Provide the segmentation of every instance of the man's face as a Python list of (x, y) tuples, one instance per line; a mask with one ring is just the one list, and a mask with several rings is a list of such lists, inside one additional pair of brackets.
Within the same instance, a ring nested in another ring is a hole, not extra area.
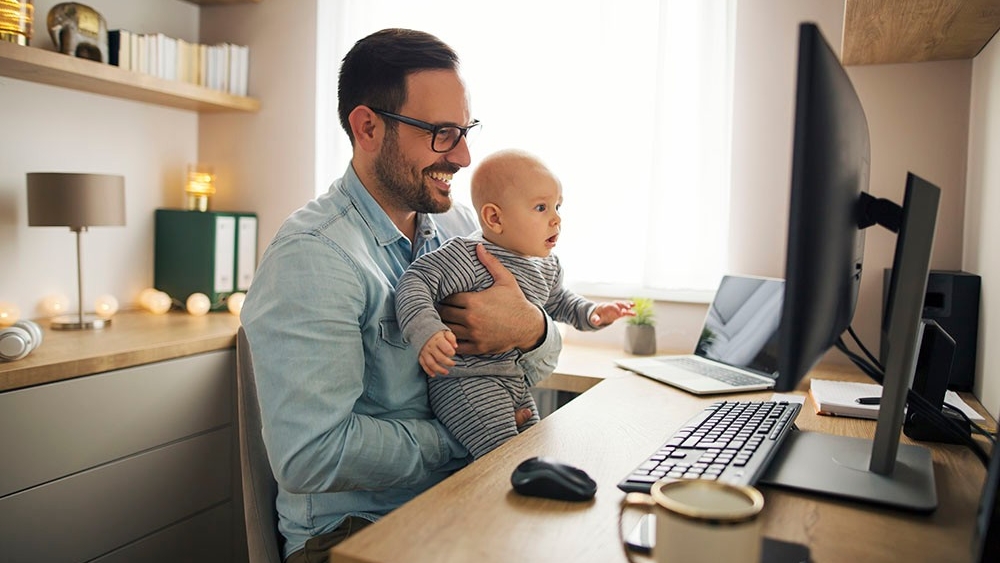
[[(432, 133), (404, 123), (395, 122), (395, 131), (387, 131), (379, 155), (375, 158), (374, 171), (377, 179), (395, 205), (403, 209), (426, 213), (440, 213), (448, 210), (452, 205), (451, 190), (452, 176), (462, 168), (468, 166), (471, 160), (467, 144), (464, 138), (451, 150), (443, 154), (432, 151)], [(471, 121), (468, 101), (464, 85), (456, 72), (448, 70), (431, 70), (412, 74), (407, 78), (408, 98), (398, 114), (437, 125), (468, 125)]]

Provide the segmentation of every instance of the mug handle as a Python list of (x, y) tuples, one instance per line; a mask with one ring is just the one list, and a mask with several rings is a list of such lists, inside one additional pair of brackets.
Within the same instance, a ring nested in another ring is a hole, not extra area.
[(657, 504), (650, 495), (636, 492), (631, 492), (626, 494), (621, 503), (618, 520), (618, 533), (620, 542), (626, 558), (629, 563), (635, 563), (625, 541), (623, 526), (623, 517), (626, 510), (630, 508), (637, 508), (648, 514), (652, 513)]

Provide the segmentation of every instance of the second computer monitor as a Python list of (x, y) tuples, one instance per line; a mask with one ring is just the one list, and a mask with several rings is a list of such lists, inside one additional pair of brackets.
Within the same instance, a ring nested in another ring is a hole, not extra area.
[(858, 296), (865, 239), (859, 226), (860, 196), (868, 191), (869, 179), (870, 145), (867, 120), (860, 101), (844, 68), (815, 25), (807, 23), (800, 26), (790, 203), (785, 276), (786, 280), (776, 391), (791, 391), (850, 324)]

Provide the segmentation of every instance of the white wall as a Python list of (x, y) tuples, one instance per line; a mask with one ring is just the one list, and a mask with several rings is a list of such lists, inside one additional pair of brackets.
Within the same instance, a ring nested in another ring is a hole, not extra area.
[(203, 161), (216, 163), (218, 182), (216, 202), (219, 209), (253, 211), (259, 217), (258, 248), (261, 253), (285, 218), (293, 211), (314, 197), (316, 104), (316, 0), (270, 1), (239, 5), (206, 7), (202, 9), (202, 43), (229, 42), (249, 45), (251, 54), (249, 92), (261, 102), (260, 112), (253, 114), (231, 113), (202, 114), (200, 118), (199, 153)]
[[(871, 194), (902, 204), (906, 174), (909, 170), (938, 186), (941, 192), (931, 267), (937, 270), (962, 270), (962, 226), (964, 221), (969, 99), (972, 70), (972, 60), (948, 61), (850, 67), (849, 72), (867, 113), (872, 145)], [(865, 272), (862, 281), (862, 293), (856, 315), (856, 328), (864, 341), (878, 347), (883, 283), (883, 269), (891, 265), (897, 236), (883, 228), (871, 227), (866, 232)]]
[(1000, 239), (1000, 180), (1000, 162), (996, 157), (1000, 148), (1000, 42), (995, 37), (973, 61), (968, 166), (966, 192), (963, 268), (979, 274), (982, 279), (977, 371), (975, 393), (994, 418), (1000, 417), (1000, 351), (993, 347), (1000, 333), (1000, 265), (996, 241)]
[[(0, 77), (0, 121), (4, 129), (0, 149), (0, 301), (14, 302), (26, 318), (38, 317), (37, 304), (45, 295), (56, 292), (69, 296), (75, 310), (77, 285), (74, 235), (67, 228), (27, 227), (26, 172), (78, 172), (120, 174), (126, 178), (126, 227), (97, 227), (82, 235), (83, 273), (85, 308), (92, 310), (94, 297), (110, 292), (125, 305), (153, 281), (153, 210), (159, 207), (183, 205), (182, 181), (187, 163), (197, 160), (197, 113)], [(110, 29), (123, 28), (142, 33), (158, 31), (190, 40), (197, 39), (198, 7), (178, 0), (93, 0), (86, 2), (104, 16)], [(30, 45), (52, 49), (44, 18), (57, 0), (35, 0), (35, 36)]]

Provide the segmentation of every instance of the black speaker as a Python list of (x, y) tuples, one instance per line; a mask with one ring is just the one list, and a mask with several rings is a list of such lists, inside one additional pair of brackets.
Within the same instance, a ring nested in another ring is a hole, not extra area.
[[(929, 274), (923, 312), (923, 318), (936, 321), (955, 341), (955, 350), (951, 373), (947, 388), (958, 391), (971, 391), (975, 380), (979, 318), (981, 277), (977, 275), (960, 271), (932, 270)], [(883, 313), (888, 294), (891, 269), (885, 269), (883, 281)], [(883, 348), (880, 359), (885, 360)]]

